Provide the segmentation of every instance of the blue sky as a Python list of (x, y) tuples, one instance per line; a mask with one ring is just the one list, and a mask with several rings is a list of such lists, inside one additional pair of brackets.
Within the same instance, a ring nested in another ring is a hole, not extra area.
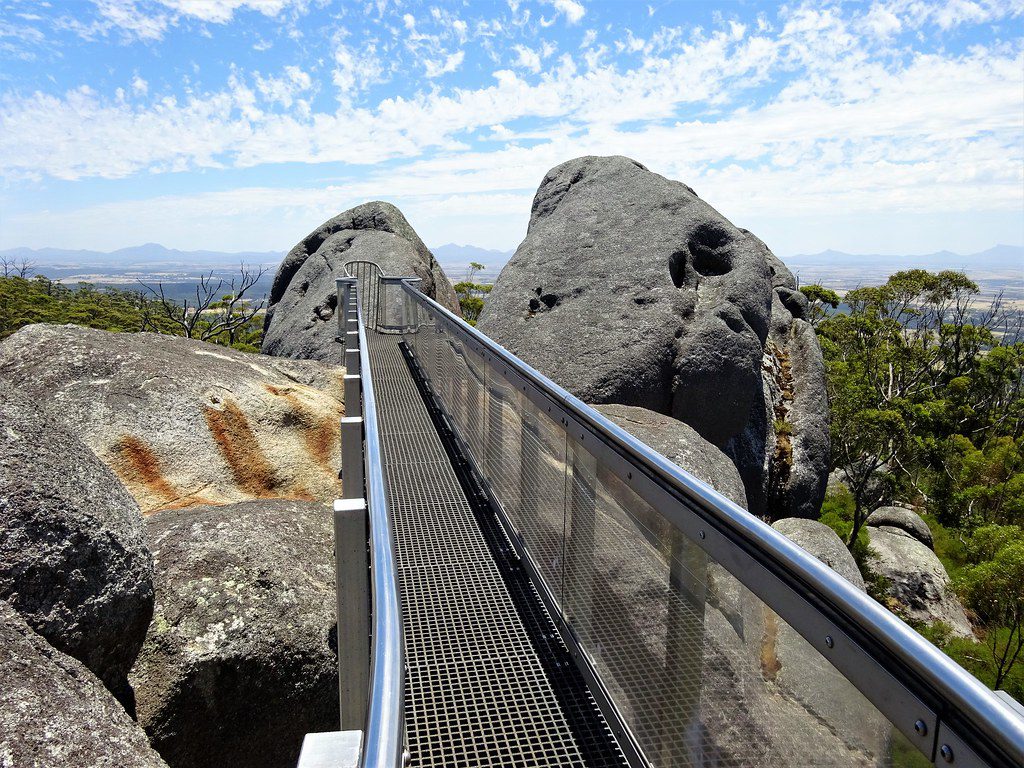
[(643, 2), (568, 0), (461, 2), (270, 0), (79, 0), (68, 2), (0, 1), (0, 246), (113, 249), (148, 241), (185, 249), (284, 250), (333, 213), (376, 197), (396, 202), (430, 245), (452, 242), (512, 250), (525, 234), (533, 192), (548, 168), (581, 154), (624, 154), (690, 186), (737, 224), (756, 232), (781, 256), (833, 248), (855, 252), (978, 251), (997, 243), (1024, 244), (1024, 2), (884, 0), (863, 3)]

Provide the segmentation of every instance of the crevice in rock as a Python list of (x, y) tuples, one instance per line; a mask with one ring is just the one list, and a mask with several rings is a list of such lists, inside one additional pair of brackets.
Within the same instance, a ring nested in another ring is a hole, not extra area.
[(765, 348), (776, 358), (778, 365), (775, 381), (780, 393), (779, 402), (775, 405), (773, 430), (775, 434), (775, 448), (769, 464), (769, 508), (772, 518), (777, 517), (776, 512), (782, 513), (786, 507), (785, 501), (793, 466), (793, 426), (788, 419), (792, 408), (794, 396), (794, 385), (791, 362), (787, 351), (769, 339)]

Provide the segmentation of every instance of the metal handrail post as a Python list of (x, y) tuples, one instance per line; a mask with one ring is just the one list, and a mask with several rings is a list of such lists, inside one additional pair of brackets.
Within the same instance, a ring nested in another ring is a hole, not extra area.
[(363, 727), (366, 719), (370, 669), (370, 633), (369, 629), (370, 595), (368, 542), (369, 515), (366, 499), (361, 496), (357, 498), (345, 498), (334, 501), (335, 571), (336, 576), (338, 671), (339, 675), (339, 709), (341, 730), (357, 730)]
[(336, 277), (337, 308), (336, 306), (338, 325), (338, 340), (344, 343), (346, 340), (346, 334), (348, 330), (347, 323), (350, 309), (354, 304), (353, 299), (356, 282), (356, 278), (350, 277)]

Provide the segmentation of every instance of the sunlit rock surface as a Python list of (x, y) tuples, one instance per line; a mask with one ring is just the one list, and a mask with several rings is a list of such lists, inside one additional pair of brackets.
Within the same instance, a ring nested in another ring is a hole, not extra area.
[(166, 335), (112, 333), (75, 326), (31, 325), (0, 343), (0, 380), (11, 381), (73, 431), (117, 475), (145, 513), (204, 504), (220, 504), (259, 498), (333, 499), (339, 495), (339, 420), (343, 413), (343, 369), (318, 362), (292, 360), (240, 352), (220, 346)]

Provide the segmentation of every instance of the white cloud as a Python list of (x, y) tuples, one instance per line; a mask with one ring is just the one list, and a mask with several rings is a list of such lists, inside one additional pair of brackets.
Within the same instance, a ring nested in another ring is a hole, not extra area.
[(334, 67), (332, 71), (332, 81), (337, 88), (339, 101), (346, 104), (350, 103), (354, 97), (384, 79), (384, 69), (377, 55), (376, 45), (368, 41), (360, 51), (335, 39), (333, 53)]
[(134, 93), (141, 96), (146, 95), (148, 91), (148, 82), (136, 74), (132, 79), (131, 86)]
[(76, 18), (63, 18), (58, 26), (69, 29), (89, 40), (117, 28), (128, 40), (156, 41), (161, 40), (168, 29), (186, 19), (193, 19), (203, 23), (225, 24), (233, 20), (236, 12), (245, 11), (259, 12), (268, 17), (277, 17), (286, 9), (293, 9), (297, 14), (306, 11), (309, 0), (156, 0), (149, 4), (134, 0), (92, 0), (99, 18), (92, 22), (84, 22)]
[(513, 48), (517, 55), (516, 65), (533, 73), (539, 73), (541, 69), (541, 56), (535, 51), (523, 45), (515, 45)]
[(149, 41), (161, 40), (171, 21), (170, 15), (164, 13), (148, 14), (140, 10), (133, 0), (94, 0), (100, 17), (102, 21), (96, 24), (88, 25), (73, 21), (68, 26), (76, 27), (83, 37), (89, 38), (116, 26), (130, 38)]
[(900, 32), (902, 25), (898, 17), (890, 10), (882, 5), (876, 4), (871, 7), (869, 12), (863, 19), (862, 23), (864, 28), (877, 38), (886, 39)]
[(222, 24), (231, 21), (236, 11), (241, 10), (248, 10), (257, 11), (267, 16), (274, 17), (281, 13), (287, 6), (298, 4), (295, 0), (158, 0), (164, 5), (180, 13), (194, 17), (203, 21)]
[(461, 50), (448, 55), (442, 61), (436, 60), (424, 60), (425, 76), (432, 79), (448, 73), (456, 71), (461, 65), (464, 59), (464, 51)]
[(297, 95), (304, 93), (310, 90), (313, 84), (311, 76), (299, 67), (295, 66), (285, 66), (283, 77), (261, 77), (258, 72), (255, 76), (257, 89), (267, 101), (279, 103), (285, 107), (291, 107)]
[(586, 10), (584, 6), (576, 0), (547, 0), (555, 9), (559, 13), (565, 16), (566, 20), (569, 24), (576, 24), (584, 17)]

